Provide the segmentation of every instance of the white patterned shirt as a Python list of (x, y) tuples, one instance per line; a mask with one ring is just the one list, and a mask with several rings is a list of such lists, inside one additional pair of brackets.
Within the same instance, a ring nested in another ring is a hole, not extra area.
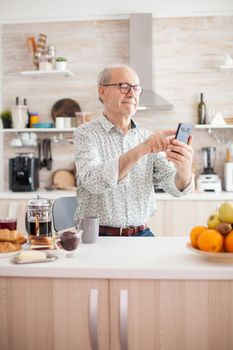
[(175, 180), (176, 170), (173, 164), (166, 159), (163, 152), (149, 154), (141, 158), (136, 164), (122, 180), (118, 180), (119, 164), (119, 156), (143, 142), (150, 136), (151, 132), (141, 129), (131, 119), (131, 127), (127, 133), (123, 135), (122, 131), (109, 121), (103, 115), (101, 117), (90, 122), (82, 125), (76, 129), (73, 136), (75, 149), (75, 156), (77, 172), (77, 193), (78, 203), (75, 217), (76, 223), (81, 218), (87, 216), (95, 216), (99, 217), (100, 225), (106, 226), (117, 227), (138, 226), (147, 223), (150, 217), (155, 213), (156, 205), (155, 200), (154, 185), (157, 184), (167, 192), (176, 197), (181, 196), (193, 189), (193, 184), (189, 185), (182, 193), (178, 190), (175, 184)]

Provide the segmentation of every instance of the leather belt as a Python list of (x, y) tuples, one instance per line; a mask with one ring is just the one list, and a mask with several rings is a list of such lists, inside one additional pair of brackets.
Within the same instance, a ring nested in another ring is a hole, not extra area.
[(129, 227), (123, 228), (117, 227), (99, 226), (99, 235), (102, 236), (132, 236), (137, 235), (137, 233), (146, 229), (147, 225), (139, 225), (141, 226)]

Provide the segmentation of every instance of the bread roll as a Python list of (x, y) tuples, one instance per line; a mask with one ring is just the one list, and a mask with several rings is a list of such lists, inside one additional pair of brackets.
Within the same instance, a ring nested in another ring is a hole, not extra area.
[(30, 241), (32, 245), (48, 245), (53, 244), (52, 237), (44, 236), (32, 236), (31, 234), (30, 239)]
[(3, 242), (3, 241), (6, 242), (15, 242), (17, 241), (18, 233), (16, 230), (2, 229), (0, 229), (0, 241)]
[(0, 242), (7, 242), (18, 243), (23, 244), (27, 242), (27, 240), (24, 234), (20, 233), (16, 230), (0, 229)]
[(26, 237), (22, 234), (18, 234), (18, 236), (16, 242), (17, 243), (21, 244), (21, 245), (27, 242), (27, 241)]
[(0, 242), (0, 253), (7, 253), (16, 251), (21, 250), (21, 244), (17, 243), (7, 242)]

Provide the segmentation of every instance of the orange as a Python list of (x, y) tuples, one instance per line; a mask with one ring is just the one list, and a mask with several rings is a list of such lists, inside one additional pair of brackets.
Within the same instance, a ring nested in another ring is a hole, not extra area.
[(190, 232), (190, 237), (191, 243), (194, 248), (198, 248), (197, 241), (200, 234), (204, 231), (208, 229), (208, 227), (202, 226), (196, 226), (192, 228)]
[(228, 252), (233, 252), (233, 230), (229, 232), (225, 238), (225, 250)]
[(224, 242), (223, 236), (216, 230), (212, 229), (208, 229), (204, 231), (200, 234), (200, 235), (197, 242), (198, 246), (199, 249), (205, 251), (214, 252), (218, 252), (222, 251)]

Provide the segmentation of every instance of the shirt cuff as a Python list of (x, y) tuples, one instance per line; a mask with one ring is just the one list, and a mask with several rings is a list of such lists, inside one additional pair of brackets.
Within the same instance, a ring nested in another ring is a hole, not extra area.
[(181, 195), (184, 195), (191, 192), (195, 189), (194, 179), (193, 174), (189, 184), (181, 191), (180, 192)]
[(186, 188), (181, 191), (181, 193), (185, 193), (184, 194), (192, 192), (195, 188), (194, 179), (194, 177), (193, 174), (190, 182), (186, 187)]

